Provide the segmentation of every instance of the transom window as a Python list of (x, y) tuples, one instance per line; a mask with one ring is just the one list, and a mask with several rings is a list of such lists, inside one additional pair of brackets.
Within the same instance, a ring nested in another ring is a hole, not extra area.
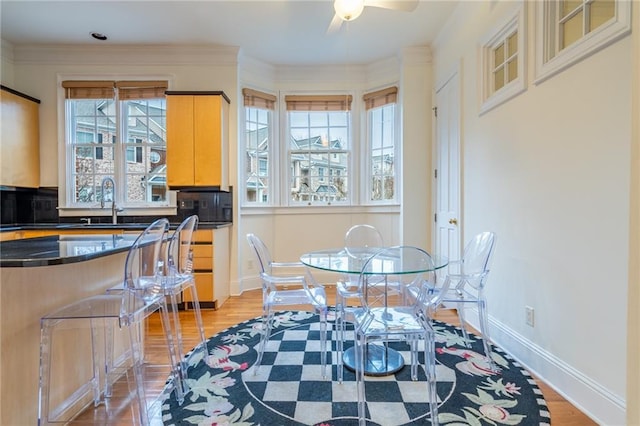
[(614, 0), (575, 0), (571, 1), (561, 1), (557, 18), (558, 48), (559, 51), (574, 43), (589, 33), (598, 28), (615, 16), (615, 10), (616, 6)]
[(549, 0), (542, 2), (536, 2), (536, 22), (538, 26), (536, 33), (536, 83), (538, 83), (615, 41), (629, 34), (631, 30), (631, 5), (636, 2), (625, 0)]
[(480, 89), (482, 102), (480, 106), (480, 115), (492, 109), (523, 92), (526, 88), (525, 70), (526, 66), (526, 8), (522, 4), (518, 4), (513, 12), (507, 16), (502, 26), (492, 30), (481, 42), (481, 56), (482, 60)]
[[(166, 105), (163, 92), (167, 89), (167, 82), (114, 81), (64, 81), (62, 85), (65, 90), (66, 105), (65, 109), (67, 173), (68, 184), (67, 205), (92, 207), (103, 199), (101, 191), (102, 183), (105, 178), (112, 178), (116, 183), (115, 201), (120, 207), (133, 206), (167, 205), (166, 170)], [(107, 201), (111, 201), (111, 195), (104, 194)]]
[(518, 76), (518, 41), (518, 31), (513, 31), (502, 41), (492, 49), (493, 63), (492, 77), (493, 83), (493, 92), (499, 90)]

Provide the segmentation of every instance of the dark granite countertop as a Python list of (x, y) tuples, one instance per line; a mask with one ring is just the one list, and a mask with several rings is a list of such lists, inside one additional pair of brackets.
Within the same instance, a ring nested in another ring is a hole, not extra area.
[[(8, 224), (0, 225), (0, 232), (26, 230), (41, 230), (56, 229), (60, 230), (69, 229), (97, 230), (106, 229), (144, 230), (150, 223), (120, 223), (116, 224), (106, 223), (94, 223), (90, 224), (82, 223), (47, 223), (25, 224)], [(215, 229), (232, 226), (232, 222), (199, 222), (198, 229)], [(174, 229), (178, 227), (180, 223), (170, 223), (170, 229)]]
[[(103, 234), (83, 234), (76, 235), (56, 235), (4, 241), (0, 242), (0, 267), (29, 267), (65, 264), (84, 261), (128, 250), (138, 235), (134, 233), (128, 234), (107, 235)], [(55, 229), (59, 230), (72, 229), (93, 230), (118, 229), (143, 231), (149, 224), (145, 223), (113, 224), (99, 223), (101, 224), (29, 224), (1, 225), (0, 231), (41, 230)], [(232, 226), (230, 222), (200, 222), (197, 229), (215, 229)], [(180, 223), (172, 223), (170, 228), (175, 229)]]
[(128, 235), (58, 235), (0, 242), (0, 267), (33, 267), (66, 264), (85, 261), (100, 257), (127, 251), (139, 235), (134, 234)]

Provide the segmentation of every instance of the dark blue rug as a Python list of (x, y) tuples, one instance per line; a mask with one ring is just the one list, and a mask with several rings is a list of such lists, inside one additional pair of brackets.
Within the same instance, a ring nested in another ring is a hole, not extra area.
[[(345, 369), (343, 384), (337, 382), (335, 340), (327, 361), (332, 376), (322, 379), (320, 364), (321, 359), (317, 316), (306, 312), (280, 312), (257, 375), (252, 372), (261, 330), (260, 318), (241, 323), (208, 339), (209, 358), (205, 361), (200, 350), (191, 357), (188, 382), (191, 389), (182, 405), (178, 405), (172, 393), (163, 404), (162, 413), (164, 425), (233, 425), (246, 426), (315, 425), (332, 426), (357, 424), (357, 403), (354, 373)], [(481, 340), (472, 335), (472, 349), (465, 348), (458, 328), (436, 321), (437, 387), (439, 406), (438, 420), (441, 425), (550, 425), (548, 408), (540, 390), (527, 372), (499, 348), (495, 347), (494, 361), (503, 369), (499, 375), (491, 372), (484, 357)], [(422, 368), (419, 382), (410, 380), (410, 368), (406, 367), (392, 376), (366, 377), (367, 410), (371, 425), (420, 425), (431, 424), (426, 394), (426, 385)], [(390, 343), (409, 360), (408, 345), (401, 343)], [(328, 339), (336, 336), (329, 325)]]

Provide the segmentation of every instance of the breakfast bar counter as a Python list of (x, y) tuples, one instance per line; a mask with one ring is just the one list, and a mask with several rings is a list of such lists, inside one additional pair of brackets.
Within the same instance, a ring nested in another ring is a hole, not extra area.
[(5, 241), (0, 243), (0, 267), (31, 267), (75, 263), (89, 260), (104, 256), (127, 251), (139, 234), (114, 234), (112, 235), (60, 235)]
[[(102, 293), (122, 280), (127, 252), (137, 235), (122, 234), (118, 235), (70, 235), (42, 237), (0, 242), (0, 425), (37, 425), (38, 409), (39, 354), (40, 340), (40, 317), (79, 299)], [(69, 345), (68, 350), (81, 351), (87, 345), (79, 344)], [(77, 366), (76, 372), (85, 366)]]

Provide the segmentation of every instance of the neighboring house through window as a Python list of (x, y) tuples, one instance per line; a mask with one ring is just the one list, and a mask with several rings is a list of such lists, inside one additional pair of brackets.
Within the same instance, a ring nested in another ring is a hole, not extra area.
[(110, 177), (116, 181), (116, 203), (122, 207), (167, 205), (166, 170), (166, 105), (163, 92), (167, 89), (167, 81), (63, 81), (61, 86), (65, 89), (66, 155), (67, 196), (65, 205), (73, 207), (93, 207), (104, 198), (111, 202), (111, 195), (101, 194), (101, 184), (104, 178)]
[(367, 202), (373, 202), (377, 203), (394, 201), (397, 193), (397, 181), (395, 160), (397, 156), (396, 131), (396, 119), (397, 87), (391, 87), (385, 89), (365, 94), (363, 98), (366, 111), (368, 151), (368, 183), (367, 187), (369, 196)]
[(350, 138), (351, 131), (350, 126), (351, 121), (350, 112), (352, 99), (351, 95), (287, 95), (285, 99), (287, 114), (287, 133), (288, 139), (287, 156), (290, 186), (288, 199), (290, 204), (304, 204), (308, 205), (321, 204), (345, 204), (351, 201), (349, 185), (349, 165), (352, 146)]
[(243, 90), (245, 117), (245, 183), (245, 203), (269, 204), (273, 193), (273, 184), (269, 167), (271, 160), (271, 151), (273, 147), (270, 142), (273, 136), (273, 114), (277, 97), (273, 95), (246, 88)]

